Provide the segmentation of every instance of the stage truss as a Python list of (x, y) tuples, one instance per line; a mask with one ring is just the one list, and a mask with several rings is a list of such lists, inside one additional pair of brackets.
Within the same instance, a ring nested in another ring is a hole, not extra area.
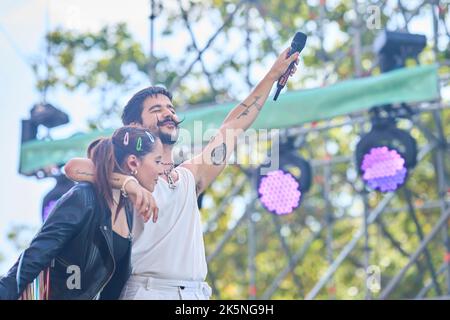
[[(375, 196), (377, 203), (372, 207), (370, 203), (370, 192), (364, 188), (355, 188), (364, 205), (363, 215), (350, 219), (346, 216), (338, 218), (330, 196), (334, 169), (341, 164), (352, 165), (354, 157), (352, 153), (342, 156), (319, 159), (309, 158), (315, 173), (315, 184), (320, 183), (325, 209), (321, 220), (309, 227), (305, 221), (307, 216), (314, 216), (314, 197), (307, 196), (301, 208), (293, 214), (304, 217), (298, 223), (300, 228), (308, 229), (308, 236), (295, 248), (291, 247), (282, 229), (292, 222), (264, 211), (258, 203), (251, 173), (239, 181), (234, 181), (233, 186), (215, 207), (205, 209), (208, 213), (204, 222), (209, 270), (208, 280), (212, 285), (215, 297), (220, 299), (225, 295), (221, 292), (224, 287), (221, 272), (228, 265), (216, 264), (230, 243), (237, 242), (242, 248), (237, 254), (242, 258), (242, 253), (247, 256), (246, 274), (237, 277), (248, 286), (248, 292), (237, 294), (239, 298), (260, 299), (287, 297), (279, 294), (284, 279), (290, 277), (297, 290), (288, 297), (301, 299), (336, 298), (336, 292), (335, 279), (344, 262), (353, 264), (356, 271), (362, 270), (364, 299), (388, 299), (396, 296), (394, 291), (403, 285), (405, 276), (415, 265), (421, 282), (421, 289), (400, 298), (450, 298), (450, 252), (449, 229), (450, 205), (448, 176), (446, 169), (449, 149), (445, 134), (446, 124), (442, 117), (450, 105), (442, 102), (423, 103), (412, 106), (415, 114), (410, 123), (426, 138), (426, 142), (420, 145), (417, 168), (426, 163), (432, 165), (438, 194), (437, 198), (421, 201), (409, 184), (394, 193)], [(200, 66), (213, 94), (217, 92), (213, 77), (204, 57), (226, 25), (232, 25), (237, 15), (249, 17), (250, 12), (256, 10), (262, 19), (267, 18), (267, 13), (258, 1), (237, 1), (221, 26), (212, 34), (204, 47), (200, 47), (185, 3), (180, 0), (178, 4), (179, 16), (188, 32), (196, 58), (188, 63), (169, 89), (175, 91), (196, 65)], [(333, 67), (325, 72), (322, 85), (332, 83), (337, 67), (344, 58), (352, 57), (355, 77), (369, 75), (377, 66), (376, 62), (369, 70), (362, 70), (363, 55), (371, 51), (371, 46), (362, 46), (362, 37), (365, 30), (362, 14), (357, 16), (351, 29), (350, 46), (334, 54)], [(395, 18), (404, 20), (396, 26), (409, 32), (411, 21), (426, 10), (432, 12), (434, 41), (433, 50), (436, 59), (438, 53), (438, 35), (450, 37), (445, 21), (448, 13), (442, 18), (438, 1), (418, 1), (412, 9), (400, 1), (395, 1)], [(275, 277), (261, 285), (258, 281), (258, 275), (265, 274), (256, 258), (262, 249), (257, 246), (262, 236), (262, 215), (275, 231), (271, 235), (279, 239), (280, 255), (285, 262)], [(358, 129), (358, 134), (364, 134), (370, 121), (367, 114), (351, 115), (337, 123), (333, 120), (282, 131), (283, 137), (291, 136), (295, 137), (326, 133), (336, 128), (351, 126)], [(374, 255), (383, 256), (373, 244), (373, 237), (385, 239), (403, 258), (404, 263), (387, 277), (377, 273)], [(385, 222), (388, 218), (392, 224), (400, 213), (406, 213), (415, 226), (411, 234), (417, 237), (417, 247), (406, 251), (403, 240), (394, 238)], [(305, 284), (300, 274), (307, 272), (301, 268), (307, 264), (307, 254), (318, 241), (325, 244), (326, 269), (317, 271), (317, 282)], [(234, 197), (245, 195), (246, 209), (221, 236), (213, 236), (216, 225), (230, 209)], [(336, 224), (344, 219), (356, 226), (346, 243), (336, 243)], [(245, 77), (248, 87), (254, 86), (250, 76), (252, 64), (250, 56), (253, 29), (247, 24), (245, 48), (249, 57)], [(150, 1), (152, 9), (150, 59), (154, 57), (154, 28), (158, 21), (158, 1)], [(424, 222), (417, 215), (434, 215), (433, 223), (424, 230)], [(324, 5), (327, 1), (320, 1), (319, 7), (318, 24), (326, 18)], [(421, 118), (424, 113), (433, 118), (434, 130), (425, 124)], [(324, 27), (319, 27), (316, 34), (323, 49), (325, 34)], [(429, 249), (432, 244), (440, 250), (441, 261), (436, 263), (436, 254)], [(372, 1), (371, 5), (378, 6), (382, 11), (388, 5), (386, 1)], [(441, 88), (448, 86), (449, 77), (441, 74)], [(149, 74), (151, 79), (155, 73), (155, 65), (150, 64)], [(365, 5), (354, 1), (354, 7), (363, 10)], [(402, 202), (404, 206), (392, 205), (396, 200)], [(442, 65), (448, 65), (449, 61), (438, 61)], [(324, 64), (330, 61), (324, 56)]]

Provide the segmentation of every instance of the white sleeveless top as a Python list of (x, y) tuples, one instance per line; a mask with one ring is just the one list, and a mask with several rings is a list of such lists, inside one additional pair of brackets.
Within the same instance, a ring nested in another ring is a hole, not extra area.
[(196, 189), (194, 177), (191, 171), (182, 167), (176, 168), (179, 178), (174, 189), (170, 189), (168, 183), (160, 177), (153, 193), (159, 209), (158, 220), (154, 224), (151, 218), (146, 224), (142, 218), (135, 213), (133, 229), (133, 243), (131, 261), (133, 275), (179, 280), (204, 281), (207, 273), (207, 268), (200, 215), (197, 203)]

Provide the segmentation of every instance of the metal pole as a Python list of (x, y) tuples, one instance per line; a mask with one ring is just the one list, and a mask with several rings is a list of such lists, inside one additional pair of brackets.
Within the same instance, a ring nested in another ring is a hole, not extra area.
[(363, 250), (364, 254), (364, 260), (365, 282), (365, 299), (369, 301), (372, 297), (370, 289), (368, 284), (369, 282), (369, 275), (368, 273), (370, 261), (370, 256), (369, 235), (368, 228), (369, 224), (368, 220), (368, 216), (370, 212), (370, 206), (369, 208), (368, 198), (366, 190), (363, 190), (362, 193), (364, 208), (363, 230), (364, 236), (364, 246)]
[(265, 300), (270, 299), (270, 298), (278, 287), (281, 282), (288, 274), (288, 273), (292, 271), (292, 266), (297, 265), (307, 252), (310, 247), (315, 240), (319, 237), (323, 229), (322, 225), (318, 230), (315, 231), (295, 253), (292, 258), (292, 265), (287, 265), (278, 275), (273, 281), (271, 285), (266, 290), (262, 296), (262, 299)]
[[(256, 299), (256, 252), (257, 251), (256, 244), (256, 234), (255, 215), (258, 213), (253, 211), (248, 216), (248, 260), (249, 282), (249, 292), (248, 292), (250, 301)], [(254, 170), (251, 178), (253, 186), (256, 185), (256, 181), (258, 176), (258, 170)], [(256, 192), (253, 187), (251, 190), (253, 200), (256, 199), (252, 202), (255, 202), (257, 197)], [(254, 209), (254, 203), (251, 208)]]
[(154, 21), (156, 17), (156, 0), (150, 0), (150, 8), (151, 10), (149, 18), (150, 20), (150, 54), (148, 68), (148, 75), (152, 86), (155, 84), (155, 77), (154, 70), (155, 72), (154, 53)]
[(438, 60), (438, 48), (439, 28), (439, 22), (438, 17), (436, 11), (437, 8), (438, 10), (438, 3), (440, 3), (436, 0), (434, 1), (430, 1), (431, 10), (432, 14), (433, 22), (433, 32), (434, 42), (433, 51), (435, 55), (435, 62), (439, 61)]
[[(252, 203), (247, 206), (247, 208), (245, 212), (239, 219), (236, 223), (234, 227), (228, 230), (227, 231), (221, 239), (216, 247), (212, 253), (207, 257), (207, 261), (208, 263), (217, 256), (217, 255), (222, 249), (226, 243), (231, 237), (239, 226), (245, 219), (249, 213), (249, 212), (253, 210), (253, 203)], [(254, 203), (254, 199), (250, 201)]]
[(283, 249), (288, 259), (288, 264), (294, 281), (299, 290), (299, 295), (303, 297), (303, 286), (299, 277), (295, 274), (294, 270), (296, 266), (296, 264), (294, 260), (288, 245), (285, 239), (281, 233), (281, 230), (279, 221), (279, 217), (275, 215), (272, 215), (272, 219), (274, 223), (276, 231)]
[(250, 300), (256, 300), (256, 264), (255, 260), (256, 256), (256, 229), (255, 225), (254, 216), (257, 212), (254, 212), (248, 215), (248, 260), (249, 282), (249, 292), (248, 292)]
[[(436, 151), (436, 170), (438, 186), (438, 192), (439, 196), (440, 204), (441, 215), (443, 215), (447, 209), (445, 198), (447, 191), (447, 185), (445, 167), (444, 165), (446, 156), (446, 140), (442, 125), (440, 114), (438, 111), (434, 111), (433, 115), (437, 129), (439, 138), (439, 145)], [(443, 241), (446, 251), (444, 256), (444, 260), (447, 265), (446, 276), (446, 280), (447, 294), (450, 294), (450, 246), (449, 227), (447, 223), (443, 231)]]
[(211, 231), (213, 225), (221, 216), (224, 212), (226, 206), (230, 204), (229, 200), (236, 196), (243, 188), (245, 184), (246, 180), (247, 179), (243, 179), (240, 181), (235, 183), (235, 184), (232, 190), (220, 204), (218, 208), (215, 211), (214, 215), (206, 222), (206, 226), (204, 229), (204, 233)]
[[(405, 197), (408, 207), (408, 211), (416, 227), (416, 231), (419, 238), (421, 242), (423, 242), (424, 236), (423, 231), (416, 215), (412, 201), (411, 191), (405, 187), (404, 190)], [(434, 285), (437, 295), (442, 295), (442, 291), (439, 285), (437, 280), (437, 276), (433, 265), (431, 256), (429, 251), (425, 246), (424, 253), (426, 258), (426, 262), (431, 274), (432, 281)]]
[[(333, 260), (333, 231), (334, 221), (332, 207), (330, 200), (330, 192), (331, 188), (330, 184), (331, 178), (331, 171), (330, 164), (326, 164), (324, 167), (324, 177), (323, 192), (323, 196), (325, 200), (326, 216), (325, 220), (326, 222), (326, 242), (327, 260), (331, 266)], [(328, 292), (329, 298), (334, 299), (336, 298), (335, 291), (335, 284), (332, 278), (328, 285)]]
[(361, 42), (361, 31), (362, 25), (361, 20), (360, 13), (358, 9), (358, 2), (359, 1), (355, 0), (353, 2), (354, 9), (356, 13), (356, 18), (353, 24), (353, 33), (354, 31), (353, 40), (353, 47), (354, 67), (355, 71), (354, 73), (356, 77), (360, 77), (362, 75), (361, 60), (362, 45)]
[(434, 238), (438, 233), (440, 231), (441, 227), (445, 225), (450, 216), (450, 210), (447, 210), (443, 216), (439, 219), (438, 223), (434, 226), (432, 230), (421, 243), (408, 262), (402, 269), (389, 283), (386, 288), (382, 292), (379, 299), (387, 299), (388, 297), (396, 287), (412, 264), (414, 264), (417, 259), (424, 250), (430, 241), (434, 239)]
[[(423, 299), (426, 294), (433, 286), (433, 282), (431, 281), (424, 287), (423, 287), (417, 295), (415, 299)], [(447, 268), (447, 264), (444, 262), (440, 267), (438, 271), (437, 272), (437, 276), (438, 276), (445, 272)]]

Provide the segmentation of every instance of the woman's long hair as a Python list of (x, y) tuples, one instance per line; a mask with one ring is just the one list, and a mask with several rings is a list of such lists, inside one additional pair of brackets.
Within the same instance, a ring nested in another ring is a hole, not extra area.
[[(106, 201), (99, 201), (103, 206), (108, 205), (113, 206), (114, 201), (112, 191), (112, 185), (110, 181), (113, 172), (118, 172), (129, 176), (130, 172), (125, 166), (126, 161), (130, 155), (134, 155), (140, 159), (154, 150), (154, 146), (157, 138), (147, 130), (139, 127), (131, 126), (126, 126), (116, 130), (110, 138), (104, 138), (98, 139), (92, 142), (88, 149), (95, 167), (95, 182), (94, 184), (98, 198)], [(118, 213), (123, 205), (122, 201), (120, 201), (114, 218), (117, 219)]]

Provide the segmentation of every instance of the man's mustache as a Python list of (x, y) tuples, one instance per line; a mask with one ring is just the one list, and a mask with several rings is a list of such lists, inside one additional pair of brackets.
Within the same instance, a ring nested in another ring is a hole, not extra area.
[(184, 120), (178, 121), (169, 116), (161, 120), (157, 118), (157, 126), (159, 127), (164, 125), (168, 123), (169, 123), (173, 124), (177, 129), (179, 126)]

